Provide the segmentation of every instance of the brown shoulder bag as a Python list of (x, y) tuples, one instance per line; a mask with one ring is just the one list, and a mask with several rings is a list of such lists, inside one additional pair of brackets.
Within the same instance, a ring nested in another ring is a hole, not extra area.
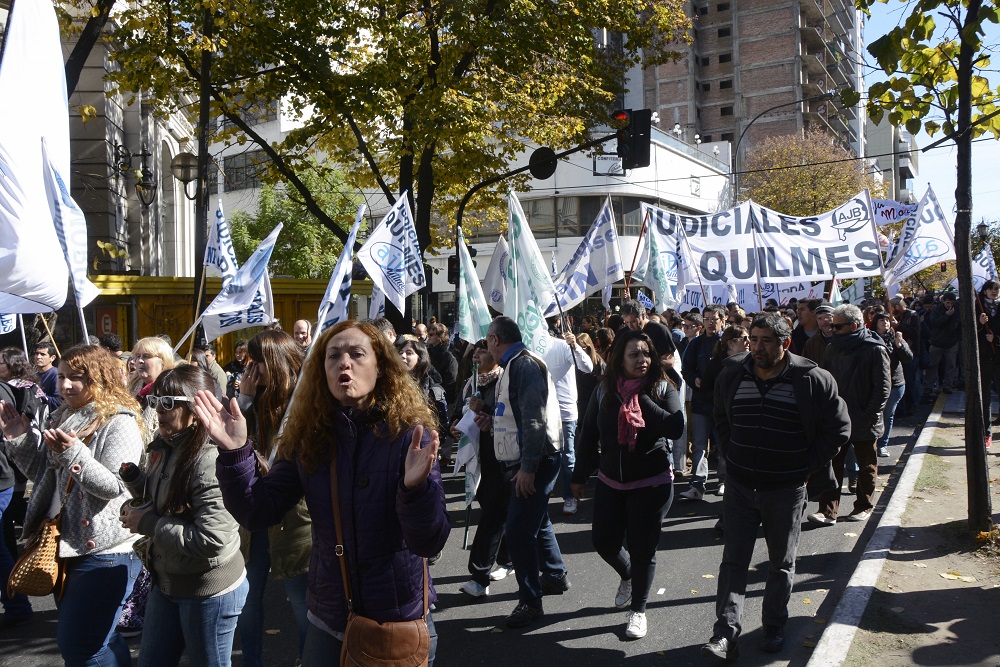
[(59, 547), (62, 510), (73, 484), (73, 478), (70, 476), (59, 514), (52, 518), (46, 519), (27, 542), (24, 552), (14, 565), (7, 583), (7, 592), (10, 597), (18, 593), (30, 596), (45, 596), (55, 592), (58, 598), (62, 596), (65, 574), (62, 561), (58, 554)]
[(427, 667), (430, 648), (430, 637), (426, 619), (429, 604), (429, 590), (427, 561), (423, 558), (423, 615), (417, 620), (379, 623), (354, 612), (344, 544), (337, 479), (336, 452), (330, 463), (331, 493), (337, 541), (335, 552), (339, 559), (349, 614), (342, 647), (341, 662), (342, 667)]

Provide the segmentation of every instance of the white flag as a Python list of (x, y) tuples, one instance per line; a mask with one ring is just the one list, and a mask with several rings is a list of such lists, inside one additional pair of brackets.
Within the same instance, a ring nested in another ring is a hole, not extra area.
[[(887, 268), (884, 275), (884, 284), (889, 288), (897, 289), (902, 280), (931, 265), (956, 258), (953, 234), (953, 224), (948, 221), (931, 187), (930, 186), (920, 202), (916, 216), (917, 221), (914, 235)], [(901, 232), (900, 246), (905, 242)]]
[(46, 139), (50, 159), (59, 173), (66, 177), (70, 169), (69, 121), (62, 48), (57, 18), (51, 2), (44, 0), (25, 0), (14, 5), (9, 13), (3, 57), (0, 67), (0, 164), (0, 312), (9, 313), (49, 312), (62, 307), (66, 301), (69, 270), (65, 260), (54, 261), (60, 246), (46, 193), (42, 138)]
[(488, 305), (498, 312), (504, 312), (507, 289), (507, 269), (509, 265), (509, 247), (505, 238), (499, 237), (483, 281), (483, 292), (486, 297)]
[(404, 192), (373, 232), (359, 252), (358, 257), (375, 285), (379, 287), (389, 301), (402, 313), (405, 305), (405, 298), (426, 285), (421, 253), (406, 194)]
[(380, 317), (384, 316), (385, 308), (385, 295), (377, 286), (373, 286), (373, 289), (369, 304), (369, 312), (368, 316), (369, 320), (374, 320)]
[[(987, 243), (976, 256), (972, 260), (972, 277), (974, 292), (981, 292), (983, 286), (987, 280), (998, 280), (998, 274), (991, 246)], [(950, 285), (951, 289), (957, 293), (958, 289), (958, 279), (956, 278), (951, 281)]]
[[(657, 307), (661, 312), (668, 308), (674, 307), (677, 303), (675, 296), (677, 283), (676, 262), (677, 254), (675, 249), (661, 248), (662, 238), (654, 232), (652, 225), (647, 225), (643, 241), (643, 247), (641, 256), (632, 274), (633, 279), (640, 281), (650, 287), (655, 294)], [(676, 247), (676, 240), (671, 239), (672, 244)], [(673, 269), (673, 279), (671, 280), (671, 264)]]
[(224, 287), (236, 274), (238, 266), (229, 226), (224, 214), (221, 199), (219, 199), (215, 216), (215, 223), (211, 226), (203, 264), (212, 269), (212, 274), (221, 275)]
[(17, 327), (17, 316), (13, 314), (0, 314), (0, 335), (5, 334), (9, 334), (15, 331)]
[(341, 321), (348, 319), (349, 306), (352, 284), (352, 278), (354, 246), (359, 228), (367, 206), (363, 204), (359, 206), (355, 222), (350, 231), (332, 275), (325, 294), (320, 303), (316, 336), (324, 330)]
[(211, 341), (228, 332), (254, 326), (264, 326), (273, 322), (273, 299), (271, 293), (267, 267), (278, 236), (283, 226), (279, 224), (264, 240), (204, 312), (203, 324), (207, 340)]
[[(589, 295), (624, 278), (624, 273), (611, 201), (609, 196), (604, 205), (571, 259), (553, 280), (560, 307), (565, 311), (580, 303)], [(545, 313), (547, 317), (558, 312), (557, 304), (551, 303)]]
[(457, 333), (461, 339), (474, 342), (485, 337), (492, 319), (470, 254), (460, 229), (458, 239), (458, 249), (459, 267)]
[(79, 306), (84, 307), (100, 295), (100, 289), (90, 281), (87, 275), (87, 249), (88, 245), (87, 228), (85, 216), (71, 196), (61, 175), (49, 158), (46, 141), (43, 137), (42, 142), (43, 160), (45, 164), (45, 184), (53, 222), (73, 283), (75, 296)]
[(506, 297), (504, 314), (516, 321), (520, 330), (524, 344), (532, 352), (544, 357), (550, 341), (547, 326), (543, 315), (544, 309), (556, 300), (555, 289), (542, 257), (517, 197), (512, 192), (509, 196), (508, 227), (510, 258), (507, 274), (509, 290)]
[(840, 289), (840, 295), (843, 302), (849, 302), (850, 304), (857, 305), (864, 299), (866, 284), (866, 278), (858, 278), (850, 287)]
[(833, 287), (830, 295), (829, 302), (834, 306), (840, 306), (844, 301), (841, 290), (839, 279), (833, 278)]

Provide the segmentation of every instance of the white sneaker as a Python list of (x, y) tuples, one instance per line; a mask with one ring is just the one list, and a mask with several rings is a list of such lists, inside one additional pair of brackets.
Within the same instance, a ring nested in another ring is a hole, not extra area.
[(632, 639), (636, 639), (644, 637), (647, 632), (647, 623), (645, 613), (630, 611), (627, 615), (626, 637)]
[(574, 498), (568, 498), (564, 500), (563, 515), (574, 515), (578, 510), (578, 501)]
[(721, 483), (715, 492), (715, 495), (720, 497), (724, 496), (725, 488), (725, 483)]
[(817, 512), (807, 516), (809, 522), (820, 525), (831, 526), (836, 525), (837, 520), (827, 516), (821, 512)]
[(489, 577), (490, 581), (499, 581), (514, 573), (514, 568), (509, 565), (501, 565), (489, 573)]
[(630, 578), (625, 580), (622, 580), (617, 590), (614, 603), (617, 608), (624, 608), (629, 605), (632, 595), (632, 583)]
[(460, 587), (460, 591), (473, 597), (483, 597), (489, 595), (489, 586), (483, 586), (474, 580), (469, 580)]
[(679, 497), (686, 500), (702, 500), (704, 496), (704, 492), (698, 488), (692, 487), (686, 491), (679, 494)]

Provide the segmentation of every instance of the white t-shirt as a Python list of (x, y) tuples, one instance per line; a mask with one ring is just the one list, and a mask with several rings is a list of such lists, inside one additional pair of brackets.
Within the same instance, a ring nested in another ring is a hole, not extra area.
[(584, 373), (589, 373), (593, 371), (593, 363), (588, 355), (581, 349), (577, 347), (574, 352), (565, 340), (555, 337), (550, 337), (552, 344), (546, 352), (543, 359), (552, 377), (556, 390), (562, 422), (578, 420), (576, 376), (574, 370), (574, 355), (577, 368)]

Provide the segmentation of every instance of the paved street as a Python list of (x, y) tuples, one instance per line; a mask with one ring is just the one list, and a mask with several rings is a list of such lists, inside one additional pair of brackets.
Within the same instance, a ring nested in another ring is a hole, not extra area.
[[(713, 529), (722, 499), (709, 494), (704, 501), (675, 501), (665, 523), (658, 556), (658, 566), (648, 609), (649, 634), (641, 641), (624, 640), (625, 613), (613, 608), (612, 602), (618, 582), (616, 574), (593, 552), (590, 541), (590, 499), (584, 501), (577, 516), (562, 517), (562, 500), (552, 500), (550, 508), (573, 588), (562, 596), (545, 598), (545, 616), (527, 630), (514, 631), (503, 628), (502, 621), (516, 603), (516, 584), (513, 578), (492, 584), (490, 597), (477, 602), (457, 590), (467, 578), (467, 553), (461, 549), (464, 527), (462, 478), (448, 476), (445, 484), (454, 522), (450, 540), (442, 558), (431, 570), (439, 595), (435, 620), (439, 636), (437, 667), (480, 665), (594, 665), (639, 664), (700, 665), (699, 647), (711, 634), (718, 567), (722, 550), (721, 537)], [(869, 525), (841, 521), (833, 528), (804, 525), (784, 651), (776, 656), (762, 653), (755, 647), (760, 633), (760, 606), (767, 560), (762, 540), (758, 540), (745, 610), (741, 665), (804, 665), (811, 655), (811, 643), (816, 641), (857, 563), (859, 547), (874, 527), (878, 512)], [(0, 667), (45, 667), (61, 664), (55, 644), (55, 613), (51, 599), (35, 599), (36, 621), (0, 634)], [(296, 653), (294, 624), (279, 581), (268, 586), (268, 635), (265, 639), (266, 667), (293, 667)], [(925, 405), (921, 416), (897, 421), (889, 459), (880, 459), (880, 492), (884, 497), (895, 481), (890, 474), (929, 409)], [(233, 665), (242, 665), (238, 641)], [(677, 493), (688, 487), (680, 482)]]

